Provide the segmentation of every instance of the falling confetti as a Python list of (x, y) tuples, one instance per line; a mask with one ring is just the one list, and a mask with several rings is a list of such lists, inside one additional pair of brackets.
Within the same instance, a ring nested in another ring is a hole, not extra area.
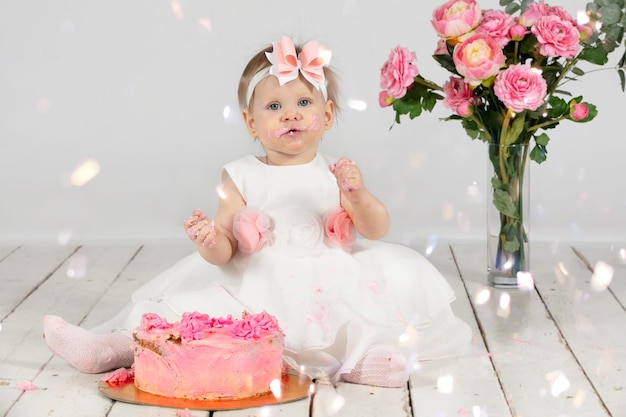
[(478, 292), (475, 296), (475, 303), (478, 305), (482, 305), (488, 302), (491, 296), (491, 292), (490, 290), (485, 288), (479, 291)]
[(534, 279), (531, 273), (529, 272), (525, 272), (521, 271), (517, 273), (518, 287), (518, 289), (522, 291), (530, 291), (534, 289)]
[(594, 291), (599, 292), (606, 290), (610, 284), (612, 280), (614, 273), (614, 268), (610, 265), (602, 261), (598, 261), (595, 265), (591, 280), (591, 286)]
[(552, 396), (557, 397), (559, 396), (570, 388), (570, 382), (566, 377), (561, 371), (557, 370), (546, 374), (546, 379), (550, 386), (550, 391)]
[(439, 392), (448, 394), (453, 392), (454, 379), (453, 376), (449, 375), (444, 375), (446, 376), (440, 376), (437, 380), (437, 389)]
[(75, 254), (69, 259), (68, 266), (66, 273), (69, 278), (80, 279), (84, 278), (87, 274), (87, 270), (88, 260), (86, 256), (81, 254)]
[(206, 18), (199, 18), (198, 20), (198, 24), (200, 27), (202, 29), (208, 32), (212, 30), (212, 24), (210, 19), (205, 17)]
[(182, 20), (184, 19), (184, 16), (180, 2), (177, 0), (172, 0), (171, 3), (171, 8), (174, 15), (177, 19)]
[(38, 104), (38, 111), (42, 114), (46, 114), (49, 110), (51, 106), (51, 102), (50, 101), (47, 97), (44, 96), (39, 99)]
[(85, 184), (97, 176), (100, 170), (100, 165), (96, 160), (92, 159), (88, 159), (77, 166), (71, 174), (70, 179), (71, 184), (75, 186), (81, 186)]
[(364, 100), (349, 99), (347, 102), (348, 107), (354, 110), (360, 111), (364, 111), (367, 110), (367, 104)]
[(275, 379), (270, 382), (270, 389), (275, 398), (278, 399), (282, 398), (282, 389), (281, 382), (279, 379)]

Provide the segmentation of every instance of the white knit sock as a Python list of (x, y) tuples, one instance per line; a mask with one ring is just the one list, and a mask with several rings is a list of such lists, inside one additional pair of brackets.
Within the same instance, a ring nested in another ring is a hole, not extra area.
[(397, 352), (381, 351), (370, 351), (358, 362), (350, 373), (342, 375), (343, 380), (348, 382), (366, 385), (395, 388), (405, 386), (409, 378), (409, 374), (406, 357), (402, 354)]
[(79, 327), (68, 323), (58, 316), (47, 315), (43, 319), (43, 329), (45, 341), (48, 347), (53, 353), (62, 358), (83, 373), (100, 373), (123, 367), (130, 367), (133, 362), (133, 353), (132, 340), (125, 334), (118, 332), (114, 332), (106, 334), (95, 334)]

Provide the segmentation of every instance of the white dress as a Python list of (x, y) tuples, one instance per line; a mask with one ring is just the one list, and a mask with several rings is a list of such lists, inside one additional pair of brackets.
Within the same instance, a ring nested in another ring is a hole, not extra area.
[(384, 349), (403, 352), (410, 361), (435, 359), (464, 353), (470, 344), (471, 332), (468, 326), (453, 314), (450, 305), (454, 298), (453, 290), (436, 268), (420, 254), (406, 247), (383, 242), (358, 239), (349, 251), (329, 244), (325, 238), (322, 220), (327, 213), (338, 208), (340, 199), (335, 177), (328, 171), (328, 165), (337, 161), (319, 153), (311, 163), (293, 166), (267, 166), (251, 155), (228, 163), (223, 169), (234, 182), (249, 207), (253, 207), (270, 218), (273, 243), (251, 254), (238, 251), (227, 265), (214, 266), (195, 253), (184, 258), (133, 293), (130, 304), (114, 318), (93, 330), (100, 332), (116, 329), (129, 331), (139, 324), (142, 313), (154, 312), (176, 322), (184, 312), (199, 311), (213, 316), (240, 315), (245, 310), (255, 313), (265, 310), (276, 317), (285, 335), (285, 360), (288, 365), (313, 377), (327, 376), (336, 377), (351, 370), (369, 349)]

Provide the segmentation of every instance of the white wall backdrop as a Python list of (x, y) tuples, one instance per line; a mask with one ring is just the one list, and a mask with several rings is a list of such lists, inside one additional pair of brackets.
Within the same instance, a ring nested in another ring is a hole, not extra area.
[[(439, 121), (449, 114), (441, 105), (432, 113), (389, 129), (393, 119), (392, 110), (378, 108), (379, 70), (391, 48), (399, 44), (417, 51), (419, 71), (426, 77), (441, 84), (450, 75), (430, 58), (437, 39), (429, 23), (432, 10), (443, 2), (434, 0), (316, 0), (302, 3), (287, 0), (239, 1), (139, 0), (82, 1), (84, 0), (0, 1), (0, 239), (8, 241), (48, 240), (79, 242), (97, 239), (185, 239), (181, 222), (196, 207), (213, 214), (218, 200), (215, 191), (221, 165), (244, 154), (263, 154), (244, 130), (237, 107), (236, 90), (239, 76), (250, 55), (286, 33), (300, 42), (315, 38), (333, 51), (332, 64), (341, 76), (343, 110), (337, 126), (323, 139), (322, 152), (350, 157), (360, 163), (369, 187), (386, 203), (392, 216), (392, 228), (386, 240), (411, 244), (442, 239), (483, 239), (485, 234), (486, 150), (484, 143), (468, 139), (459, 123)], [(571, 88), (599, 107), (599, 116), (589, 124), (564, 123), (552, 132), (547, 163), (531, 166), (531, 238), (538, 240), (570, 241), (585, 240), (625, 241), (626, 237), (624, 173), (626, 99), (614, 70), (590, 74)], [(70, 182), (71, 173), (86, 160), (95, 160), (101, 169), (93, 179), (80, 187)], [(583, 0), (553, 0), (574, 14), (587, 3)], [(481, 0), (482, 8), (498, 8), (497, 0)], [(350, 99), (366, 104), (365, 108), (351, 108)]]

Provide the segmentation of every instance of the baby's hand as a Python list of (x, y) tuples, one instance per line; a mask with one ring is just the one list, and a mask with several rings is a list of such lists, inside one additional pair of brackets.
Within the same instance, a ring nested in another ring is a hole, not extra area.
[(356, 202), (359, 198), (360, 194), (363, 189), (363, 184), (360, 170), (352, 160), (346, 158), (342, 158), (336, 163), (329, 166), (330, 171), (334, 174), (337, 180), (338, 187), (347, 199), (352, 202)]
[(192, 215), (185, 220), (183, 225), (189, 238), (197, 245), (205, 247), (213, 247), (217, 244), (218, 233), (213, 220), (208, 218), (201, 210), (198, 209), (193, 211)]

